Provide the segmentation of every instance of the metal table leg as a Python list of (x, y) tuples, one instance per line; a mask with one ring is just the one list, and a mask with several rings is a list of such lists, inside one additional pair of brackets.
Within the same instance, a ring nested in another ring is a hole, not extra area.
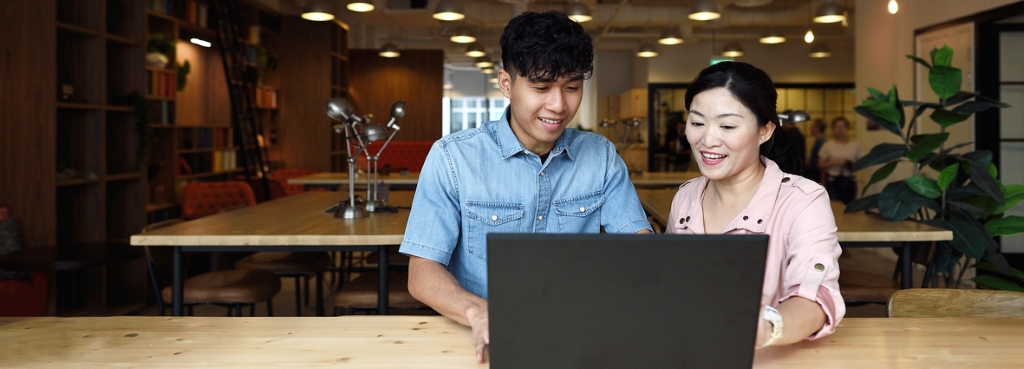
[(912, 288), (913, 278), (913, 274), (910, 242), (902, 242), (903, 245), (901, 255), (901, 266), (902, 274), (900, 282), (901, 282), (901, 289), (905, 289)]
[(387, 315), (388, 313), (389, 300), (388, 263), (388, 247), (382, 244), (379, 248), (379, 256), (378, 267), (379, 275), (378, 298), (378, 311), (380, 315)]
[(173, 246), (173, 288), (172, 286), (173, 312), (172, 310), (174, 316), (183, 316), (183, 272), (182, 251), (180, 246)]

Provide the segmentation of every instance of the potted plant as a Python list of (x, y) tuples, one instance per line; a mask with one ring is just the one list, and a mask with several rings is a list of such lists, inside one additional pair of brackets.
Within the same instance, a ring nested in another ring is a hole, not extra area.
[(165, 68), (170, 59), (174, 54), (176, 46), (176, 42), (174, 39), (163, 33), (154, 33), (147, 39), (147, 49), (146, 60), (148, 66), (156, 68)]
[[(933, 264), (934, 271), (949, 277), (965, 256), (960, 275), (954, 282), (958, 284), (964, 270), (972, 266), (992, 271), (996, 274), (973, 277), (975, 283), (983, 288), (1023, 290), (1024, 273), (1009, 266), (1004, 256), (1000, 254), (994, 237), (1024, 232), (1024, 218), (1017, 216), (1004, 216), (1005, 212), (1024, 199), (1024, 185), (999, 183), (997, 167), (992, 162), (992, 153), (983, 149), (959, 154), (953, 151), (966, 146), (969, 142), (946, 147), (950, 135), (945, 129), (968, 119), (974, 113), (993, 108), (1005, 108), (1009, 105), (966, 91), (961, 91), (962, 70), (951, 66), (953, 50), (945, 45), (930, 52), (931, 62), (909, 55), (911, 59), (929, 69), (928, 83), (939, 99), (938, 103), (900, 100), (895, 84), (887, 94), (873, 88), (868, 88), (871, 97), (855, 108), (856, 112), (900, 137), (901, 143), (880, 143), (852, 166), (855, 171), (879, 165), (862, 191), (862, 197), (870, 186), (886, 179), (900, 163), (912, 163), (913, 171), (911, 177), (887, 183), (880, 193), (854, 200), (846, 209), (846, 213), (877, 209), (885, 219), (896, 221), (912, 218), (933, 226), (951, 230), (954, 236), (952, 241), (937, 243)], [(915, 134), (915, 128), (921, 116), (930, 110), (930, 119), (940, 127), (939, 133)], [(907, 119), (906, 108), (912, 109), (913, 115)], [(982, 261), (970, 266), (972, 260)]]

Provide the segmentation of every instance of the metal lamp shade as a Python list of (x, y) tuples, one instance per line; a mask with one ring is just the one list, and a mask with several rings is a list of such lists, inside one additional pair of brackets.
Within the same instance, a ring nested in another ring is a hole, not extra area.
[(647, 42), (643, 42), (640, 46), (636, 55), (639, 57), (649, 58), (658, 56), (658, 50), (654, 44)]
[(346, 5), (347, 9), (354, 12), (367, 12), (372, 11), (376, 8), (372, 3), (364, 0), (353, 0)]
[(494, 63), (489, 57), (483, 56), (484, 57), (480, 57), (475, 60), (474, 65), (475, 66), (479, 68), (484, 68), (493, 67)]
[(569, 18), (579, 23), (591, 21), (593, 17), (589, 8), (586, 4), (581, 3), (577, 1), (573, 2), (567, 5), (566, 12), (565, 12)]
[(322, 0), (309, 0), (301, 15), (302, 18), (311, 21), (328, 21), (334, 19), (334, 15), (330, 13), (326, 5)]
[(839, 4), (829, 0), (819, 6), (812, 20), (817, 23), (836, 23), (845, 20), (845, 9)]
[(830, 48), (824, 42), (820, 42), (812, 46), (809, 56), (812, 58), (829, 58), (832, 54)]
[(760, 43), (767, 44), (778, 44), (786, 42), (786, 37), (781, 34), (773, 25), (766, 32), (759, 40)]
[(738, 43), (733, 42), (725, 45), (723, 50), (722, 55), (726, 57), (737, 57), (741, 56), (745, 53), (742, 48)]
[(464, 19), (465, 17), (464, 11), (461, 3), (455, 0), (441, 0), (437, 5), (433, 14), (432, 17), (442, 21), (455, 21)]
[(670, 26), (661, 32), (660, 37), (658, 41), (659, 44), (670, 45), (675, 45), (683, 43), (684, 41), (682, 33), (678, 27)]
[(465, 54), (470, 57), (482, 57), (486, 55), (486, 52), (483, 45), (478, 42), (473, 42), (468, 45), (466, 49)]
[(462, 43), (471, 43), (476, 41), (476, 37), (472, 35), (472, 31), (469, 27), (464, 25), (460, 25), (454, 29), (450, 38), (451, 42)]
[(400, 56), (400, 52), (398, 48), (395, 44), (388, 42), (383, 45), (378, 54), (382, 57), (391, 58), (395, 58)]
[(689, 19), (701, 21), (706, 21), (721, 18), (721, 13), (717, 4), (711, 0), (699, 0), (692, 5), (691, 11), (688, 15)]

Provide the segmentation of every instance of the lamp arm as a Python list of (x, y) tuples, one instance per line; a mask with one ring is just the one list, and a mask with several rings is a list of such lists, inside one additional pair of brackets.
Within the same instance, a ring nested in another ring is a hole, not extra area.
[(374, 156), (374, 160), (380, 159), (379, 158), (380, 154), (382, 153), (387, 146), (392, 140), (393, 138), (400, 129), (400, 127), (396, 125), (393, 125), (394, 129), (391, 133), (388, 138), (381, 147), (378, 151), (376, 155)]

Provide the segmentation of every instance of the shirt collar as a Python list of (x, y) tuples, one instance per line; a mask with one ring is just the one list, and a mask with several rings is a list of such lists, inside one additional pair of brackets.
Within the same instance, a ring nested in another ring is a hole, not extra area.
[[(768, 222), (776, 204), (779, 191), (784, 180), (790, 181), (789, 175), (785, 173), (771, 160), (762, 156), (760, 158), (766, 167), (764, 174), (751, 201), (740, 213), (724, 233), (743, 228), (752, 233), (762, 233), (766, 231)], [(687, 205), (689, 209), (703, 212), (702, 203), (708, 179), (702, 176), (690, 182), (685, 183), (680, 186), (697, 186), (697, 196), (692, 196)], [(703, 228), (703, 215), (695, 222), (689, 226)]]
[[(495, 138), (499, 152), (502, 158), (506, 159), (526, 150), (525, 148), (515, 135), (511, 128), (509, 119), (510, 107), (507, 106), (499, 121), (492, 130), (492, 136)], [(571, 160), (572, 155), (568, 148), (579, 133), (576, 129), (566, 128), (557, 140), (549, 155), (554, 157), (559, 155), (564, 151)]]

